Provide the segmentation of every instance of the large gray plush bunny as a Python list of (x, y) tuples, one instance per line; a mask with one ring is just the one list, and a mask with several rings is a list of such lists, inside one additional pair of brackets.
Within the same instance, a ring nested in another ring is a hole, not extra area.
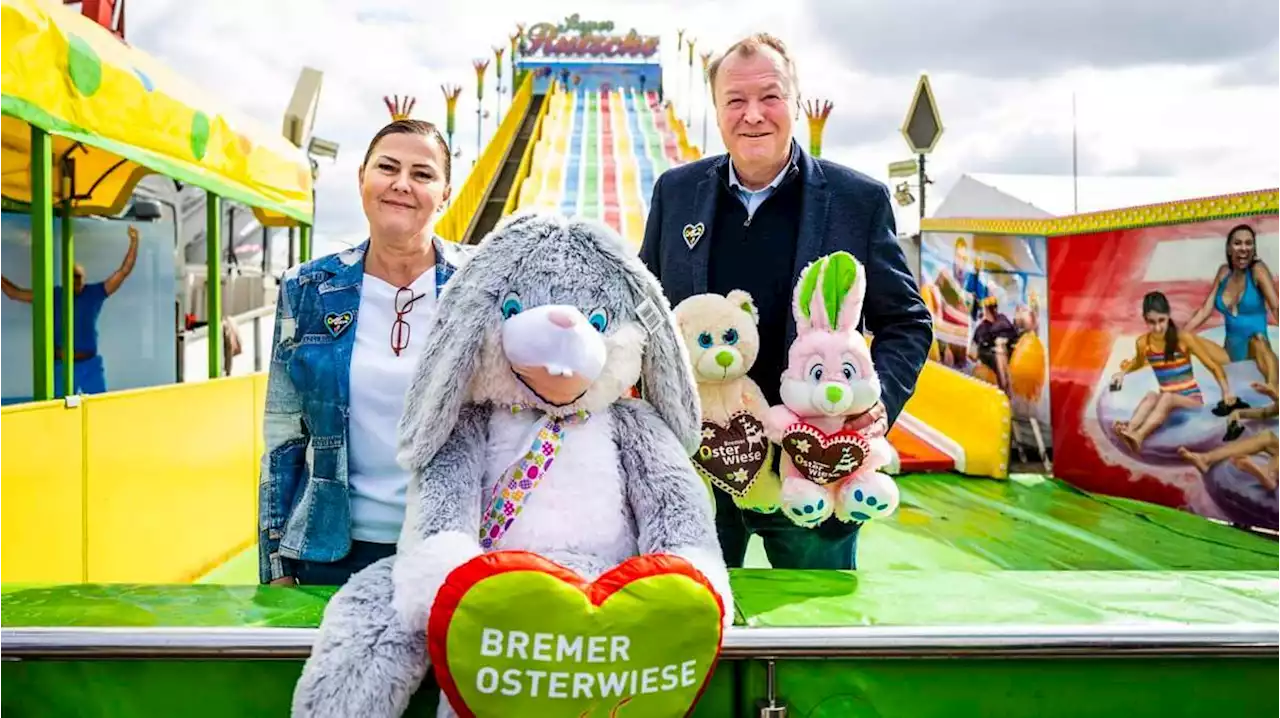
[[(668, 303), (656, 281), (609, 228), (577, 220), (541, 215), (518, 217), (489, 235), (447, 285), (400, 422), (400, 463), (412, 472), (398, 553), (359, 572), (330, 600), (315, 645), (294, 693), (295, 716), (400, 716), (429, 668), (425, 628), (436, 593), (450, 571), (486, 550), (511, 549), (533, 551), (593, 579), (628, 558), (639, 554), (666, 553), (682, 556), (706, 576), (723, 601), (727, 625), (732, 619), (732, 596), (714, 528), (710, 499), (689, 458), (700, 443), (700, 407), (695, 382)], [(496, 484), (528, 448), (542, 422), (553, 416), (567, 417), (554, 464), (524, 502), (523, 511), (491, 548), (482, 547), (479, 533)], [(642, 379), (646, 400), (624, 397)], [(439, 715), (454, 715), (443, 695)]]

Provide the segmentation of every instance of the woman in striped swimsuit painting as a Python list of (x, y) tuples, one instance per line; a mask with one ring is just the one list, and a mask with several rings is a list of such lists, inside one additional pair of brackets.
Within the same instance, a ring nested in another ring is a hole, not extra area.
[(1116, 421), (1113, 428), (1116, 434), (1137, 454), (1148, 436), (1162, 426), (1174, 409), (1198, 409), (1204, 405), (1203, 396), (1195, 376), (1191, 359), (1196, 358), (1211, 372), (1221, 388), (1224, 401), (1229, 405), (1236, 402), (1222, 367), (1206, 350), (1197, 336), (1178, 329), (1171, 317), (1169, 302), (1162, 292), (1150, 292), (1143, 297), (1142, 312), (1149, 331), (1137, 338), (1135, 356), (1121, 363), (1120, 371), (1113, 376), (1111, 389), (1118, 392), (1126, 375), (1149, 365), (1155, 374), (1160, 390), (1149, 392), (1141, 401), (1128, 422)]

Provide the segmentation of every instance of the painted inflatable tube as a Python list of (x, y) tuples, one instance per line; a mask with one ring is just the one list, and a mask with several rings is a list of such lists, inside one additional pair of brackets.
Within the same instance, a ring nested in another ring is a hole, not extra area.
[[(1137, 454), (1117, 436), (1113, 427), (1116, 421), (1129, 421), (1134, 411), (1147, 393), (1160, 390), (1153, 373), (1145, 369), (1127, 376), (1120, 391), (1112, 392), (1105, 386), (1099, 387), (1094, 405), (1096, 420), (1100, 423), (1103, 433), (1115, 448), (1124, 454), (1149, 464), (1164, 466), (1186, 466), (1187, 462), (1180, 457), (1178, 450), (1183, 447), (1195, 452), (1204, 452), (1221, 446), (1228, 427), (1228, 417), (1215, 415), (1213, 411), (1223, 395), (1211, 374), (1196, 363), (1196, 374), (1204, 400), (1203, 406), (1195, 409), (1174, 409), (1162, 426), (1148, 436)], [(1268, 406), (1273, 400), (1250, 387), (1252, 382), (1262, 382), (1263, 378), (1252, 360), (1225, 365), (1229, 384), (1239, 398), (1253, 407)], [(1243, 422), (1247, 432), (1256, 431), (1268, 422), (1252, 420)], [(1109, 383), (1110, 375), (1099, 378), (1101, 382)]]
[[(1223, 512), (1232, 522), (1246, 526), (1280, 530), (1280, 507), (1276, 491), (1267, 489), (1254, 477), (1235, 466), (1230, 460), (1217, 462), (1204, 476), (1205, 490)], [(1254, 461), (1265, 461), (1258, 457), (1254, 457)]]

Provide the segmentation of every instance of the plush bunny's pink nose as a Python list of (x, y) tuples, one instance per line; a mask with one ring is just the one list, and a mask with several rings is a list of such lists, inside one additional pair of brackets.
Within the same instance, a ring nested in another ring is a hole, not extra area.
[(572, 328), (575, 324), (576, 320), (572, 313), (557, 309), (549, 312), (547, 316), (549, 320), (555, 325), (561, 328), (566, 329)]

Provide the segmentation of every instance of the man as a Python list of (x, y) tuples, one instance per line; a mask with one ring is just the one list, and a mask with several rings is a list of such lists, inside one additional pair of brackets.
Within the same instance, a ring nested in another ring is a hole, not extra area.
[[(136, 262), (139, 238), (138, 230), (132, 224), (128, 229), (130, 244), (121, 266), (104, 281), (86, 284), (85, 268), (79, 264), (74, 265), (73, 335), (74, 393), (93, 394), (106, 392), (105, 369), (102, 359), (98, 352), (98, 334), (97, 325), (105, 300), (117, 291), (132, 271)], [(66, 391), (62, 379), (62, 365), (65, 355), (63, 321), (63, 293), (61, 287), (55, 286), (53, 294), (54, 366), (55, 396), (62, 397)], [(29, 303), (33, 301), (32, 290), (15, 286), (7, 277), (0, 277), (0, 287), (5, 295), (14, 300)]]
[[(640, 257), (662, 284), (672, 305), (694, 294), (744, 289), (757, 301), (761, 346), (751, 373), (771, 405), (780, 403), (779, 387), (789, 345), (797, 334), (789, 303), (801, 270), (818, 257), (839, 250), (851, 252), (866, 266), (868, 282), (864, 316), (865, 329), (874, 335), (872, 351), (884, 392), (878, 431), (887, 431), (911, 394), (932, 342), (932, 321), (898, 244), (887, 187), (845, 167), (809, 156), (792, 137), (792, 122), (799, 112), (796, 73), (783, 43), (768, 35), (759, 33), (737, 43), (707, 68), (719, 129), (728, 152), (669, 170), (656, 181)], [(742, 566), (750, 533), (760, 534), (773, 567), (854, 569), (858, 524), (845, 524), (833, 518), (813, 530), (795, 526), (780, 513), (768, 515), (739, 511), (728, 497), (717, 490), (717, 527), (726, 561), (732, 568)]]
[(1010, 353), (1020, 337), (1020, 331), (1007, 316), (999, 312), (997, 297), (989, 296), (981, 301), (982, 312), (980, 321), (974, 330), (969, 355), (970, 359), (980, 361), (995, 374), (999, 388), (1007, 394), (1011, 396), (1011, 382), (1009, 366)]

